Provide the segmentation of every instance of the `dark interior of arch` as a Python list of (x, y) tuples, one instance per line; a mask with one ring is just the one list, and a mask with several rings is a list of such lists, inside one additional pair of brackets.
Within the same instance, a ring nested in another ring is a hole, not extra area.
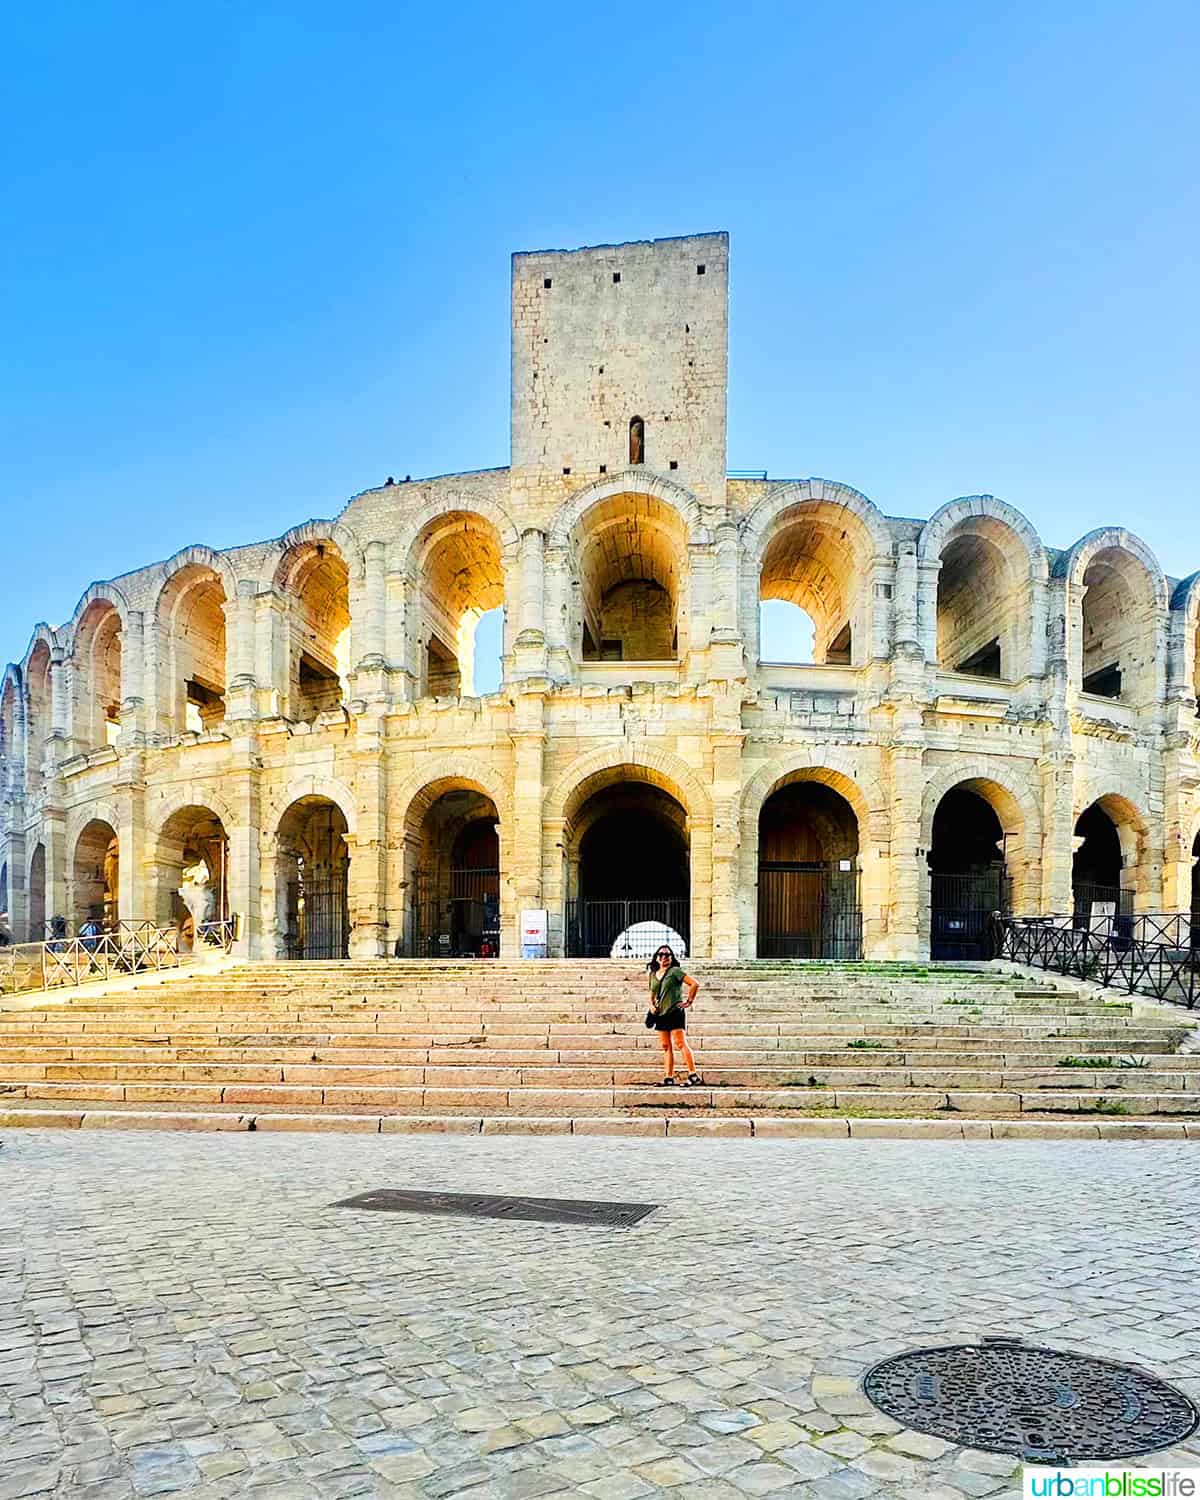
[(972, 874), (982, 872), (1003, 865), (1001, 845), (1003, 828), (995, 811), (984, 797), (973, 791), (961, 787), (952, 789), (942, 799), (934, 815), (931, 846), (928, 858), (930, 870), (935, 874)]
[(631, 782), (605, 787), (588, 800), (580, 816), (594, 817), (580, 843), (580, 895), (589, 901), (634, 898), (686, 898), (689, 891), (688, 849), (682, 808), (669, 794), (647, 783)]
[(1122, 855), (1119, 833), (1112, 819), (1099, 804), (1092, 804), (1079, 818), (1075, 827), (1075, 836), (1084, 839), (1073, 857), (1073, 883), (1077, 903), (1086, 892), (1095, 900), (1117, 900), (1121, 883)]
[(426, 810), (420, 825), (420, 850), (412, 896), (411, 939), (416, 956), (496, 956), (500, 940), (500, 858), (497, 811), (491, 799), (472, 787), (454, 787), (442, 793)]
[(861, 956), (861, 915), (858, 882), (859, 833), (856, 815), (847, 800), (824, 783), (800, 779), (777, 790), (765, 802), (759, 816), (757, 952), (763, 958), (828, 958), (853, 959)]

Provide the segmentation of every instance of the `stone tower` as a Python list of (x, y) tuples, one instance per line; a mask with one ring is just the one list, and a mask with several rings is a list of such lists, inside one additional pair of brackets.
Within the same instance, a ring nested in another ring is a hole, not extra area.
[(512, 309), (512, 476), (514, 488), (529, 495), (568, 492), (589, 481), (639, 465), (670, 476), (706, 505), (723, 504), (725, 490), (728, 317), (728, 236), (724, 232), (575, 250), (520, 253), (513, 256)]

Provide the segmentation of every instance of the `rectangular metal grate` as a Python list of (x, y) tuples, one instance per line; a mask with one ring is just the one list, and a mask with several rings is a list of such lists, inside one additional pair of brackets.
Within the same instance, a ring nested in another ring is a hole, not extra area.
[(331, 1206), (390, 1212), (407, 1212), (460, 1217), (503, 1219), (598, 1227), (631, 1227), (653, 1211), (658, 1205), (646, 1204), (456, 1193), (377, 1189), (342, 1200)]

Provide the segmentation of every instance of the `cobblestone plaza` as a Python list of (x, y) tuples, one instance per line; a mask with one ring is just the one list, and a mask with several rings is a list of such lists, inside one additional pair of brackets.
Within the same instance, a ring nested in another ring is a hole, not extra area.
[[(0, 1155), (0, 1500), (50, 1495), (95, 1500), (162, 1494), (209, 1497), (519, 1500), (554, 1495), (620, 1500), (662, 1494), (700, 1500), (756, 1496), (946, 1500), (1019, 1493), (1016, 1462), (902, 1431), (867, 1405), (858, 1383), (874, 1361), (908, 1347), (1003, 1334), (1136, 1362), (1200, 1396), (1200, 1321), (1193, 1302), (1200, 1218), (1187, 1144), (642, 1141), (457, 1137), (278, 1136), (26, 1131), (6, 1136)], [(630, 1231), (355, 1212), (330, 1205), (378, 1186), (659, 1202), (659, 1210)], [(1200, 1464), (1200, 1441), (1154, 1461)]]

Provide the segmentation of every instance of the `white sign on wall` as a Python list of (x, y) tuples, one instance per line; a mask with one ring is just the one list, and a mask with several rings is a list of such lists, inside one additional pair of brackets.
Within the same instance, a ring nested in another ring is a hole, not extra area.
[(546, 909), (529, 909), (521, 912), (521, 957), (530, 959), (545, 958), (547, 954), (548, 934), (548, 913)]

